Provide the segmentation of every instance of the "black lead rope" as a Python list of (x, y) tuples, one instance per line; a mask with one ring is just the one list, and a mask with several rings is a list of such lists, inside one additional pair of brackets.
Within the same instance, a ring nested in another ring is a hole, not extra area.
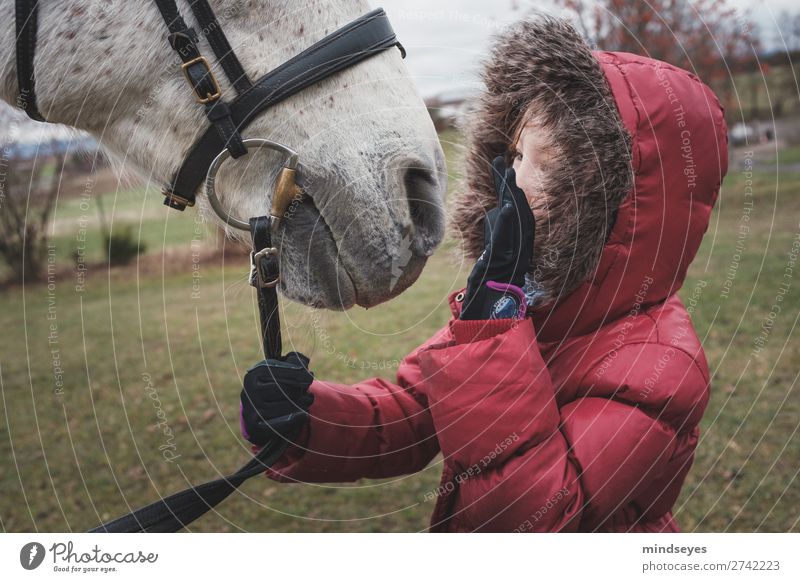
[(276, 288), (279, 281), (279, 263), (277, 250), (271, 243), (271, 217), (266, 216), (249, 219), (253, 245), (253, 250), (251, 254), (251, 270), (250, 281), (252, 286), (256, 289), (260, 319), (260, 325), (264, 354), (267, 359), (279, 358), (282, 353), (278, 300)]
[[(264, 472), (279, 459), (298, 434), (294, 434), (285, 439), (277, 435), (268, 443), (245, 465), (231, 475), (181, 491), (92, 529), (89, 533), (136, 533), (141, 532), (162, 533), (179, 531), (218, 505), (247, 480)], [(282, 350), (277, 292), (276, 288), (279, 278), (279, 267), (278, 254), (271, 241), (271, 219), (268, 215), (250, 219), (253, 250), (251, 257), (251, 284), (256, 288), (264, 354), (267, 359), (279, 359)]]
[(281, 437), (277, 437), (263, 448), (245, 465), (233, 474), (198, 486), (194, 486), (155, 502), (114, 520), (100, 525), (88, 532), (92, 533), (169, 533), (179, 531), (209, 511), (225, 499), (247, 480), (264, 472), (280, 458), (288, 446), (288, 441)]

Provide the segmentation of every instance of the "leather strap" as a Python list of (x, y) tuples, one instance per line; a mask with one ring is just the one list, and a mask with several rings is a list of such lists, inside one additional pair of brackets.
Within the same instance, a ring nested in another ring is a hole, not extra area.
[[(197, 101), (205, 106), (205, 112), (222, 145), (221, 149), (228, 149), (234, 158), (244, 156), (247, 151), (232, 119), (229, 107), (221, 98), (221, 90), (207, 60), (202, 55), (197, 46), (197, 35), (193, 28), (188, 27), (181, 15), (175, 0), (154, 0), (169, 31), (168, 39), (171, 46), (181, 59), (183, 72), (195, 95)], [(208, 15), (198, 8), (204, 19), (198, 21), (204, 31), (209, 31), (216, 22), (217, 33), (213, 35), (221, 51), (224, 47), (220, 43), (220, 34), (228, 48), (227, 41), (212, 13), (213, 22), (206, 20)], [(230, 67), (230, 56), (226, 61)]]
[(190, 6), (197, 20), (219, 63), (225, 72), (228, 79), (239, 95), (252, 87), (252, 82), (246, 74), (241, 64), (231, 46), (223, 30), (207, 0), (194, 0)]
[[(348, 68), (391, 47), (398, 46), (405, 57), (405, 51), (397, 39), (386, 14), (382, 9), (377, 9), (355, 20), (329, 35), (259, 79), (251, 89), (236, 98), (230, 105), (232, 122), (240, 133), (264, 110), (340, 71)], [(179, 210), (194, 204), (196, 192), (204, 180), (211, 163), (226, 144), (215, 131), (209, 129), (195, 142), (173, 180), (171, 186), (164, 189), (166, 205)]]
[(261, 474), (268, 469), (282, 456), (289, 444), (297, 439), (298, 434), (294, 434), (285, 439), (277, 437), (265, 445), (248, 463), (232, 474), (213, 481), (194, 486), (147, 505), (130, 513), (91, 529), (88, 533), (165, 533), (179, 531), (223, 501), (243, 483), (250, 478)]
[(44, 118), (38, 109), (35, 88), (34, 59), (36, 47), (38, 28), (38, 0), (16, 0), (15, 7), (16, 39), (16, 62), (18, 89), (19, 93), (18, 104), (27, 114), (30, 118), (44, 123)]
[(261, 333), (265, 358), (270, 359), (276, 359), (281, 357), (282, 349), (277, 288), (279, 277), (279, 259), (271, 241), (272, 222), (270, 216), (255, 217), (249, 220), (253, 242), (251, 284), (256, 290), (259, 310)]

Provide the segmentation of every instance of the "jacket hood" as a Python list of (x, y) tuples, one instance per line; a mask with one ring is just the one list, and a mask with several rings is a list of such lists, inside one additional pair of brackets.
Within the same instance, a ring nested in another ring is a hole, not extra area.
[(570, 24), (558, 19), (542, 18), (517, 24), (497, 40), (483, 78), (487, 86), (468, 129), (467, 183), (455, 199), (454, 222), (467, 256), (476, 257), (482, 248), (483, 217), (496, 203), (490, 171), (491, 159), (506, 151), (515, 124), (529, 106), (540, 116), (560, 151), (561, 163), (549, 172), (544, 185), (550, 199), (547, 225), (537, 224), (534, 258), (538, 285), (543, 289), (543, 300), (531, 309), (540, 341), (551, 341), (588, 333), (606, 323), (661, 302), (681, 288), (688, 267), (698, 250), (727, 168), (727, 133), (723, 109), (713, 92), (694, 75), (666, 63), (627, 53), (590, 50)]

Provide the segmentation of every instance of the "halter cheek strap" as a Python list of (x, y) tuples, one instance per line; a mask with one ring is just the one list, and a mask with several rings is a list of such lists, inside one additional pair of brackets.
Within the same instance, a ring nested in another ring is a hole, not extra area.
[[(231, 111), (226, 102), (221, 99), (222, 90), (205, 57), (201, 54), (197, 45), (198, 37), (194, 29), (188, 26), (182, 17), (174, 0), (156, 0), (156, 4), (169, 31), (168, 40), (182, 62), (181, 68), (187, 81), (195, 95), (196, 102), (204, 106), (205, 114), (222, 143), (224, 148), (228, 149), (233, 157), (241, 157), (247, 153), (237, 129), (231, 117)], [(205, 0), (195, 0), (190, 5), (199, 25), (204, 32), (231, 83), (239, 90), (246, 91), (251, 85), (213, 13)]]
[(27, 114), (30, 118), (41, 122), (45, 121), (38, 108), (36, 100), (34, 68), (34, 59), (36, 47), (38, 28), (38, 2), (34, 1), (16, 0), (15, 7), (16, 41), (16, 62), (18, 89), (19, 91), (18, 104)]

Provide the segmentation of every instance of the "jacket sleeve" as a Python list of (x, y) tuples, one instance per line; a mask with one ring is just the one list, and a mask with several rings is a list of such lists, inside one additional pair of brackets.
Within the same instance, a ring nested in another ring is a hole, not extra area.
[(422, 346), (407, 356), (398, 367), (396, 384), (376, 377), (353, 385), (345, 385), (322, 381), (314, 381), (310, 388), (315, 398), (310, 408), (311, 418), (297, 440), (266, 474), (274, 480), (288, 482), (347, 482), (365, 478), (380, 478), (408, 474), (422, 470), (440, 450), (425, 396), (414, 387), (422, 380), (417, 355), (421, 349), (440, 340), (448, 331), (444, 328)]
[[(649, 487), (653, 474), (662, 469), (662, 459), (673, 456), (676, 430), (649, 411), (612, 398), (584, 396), (559, 408), (547, 366), (539, 351), (533, 322), (526, 318), (493, 335), (462, 329), (464, 322), (454, 321), (453, 342), (428, 348), (419, 355), (421, 369), (430, 382), (429, 406), (445, 460), (446, 485), (439, 489), (454, 491), (445, 520), (456, 514), (459, 526), (471, 530), (494, 531), (572, 531), (594, 527)], [(446, 523), (432, 523), (432, 530), (446, 530)]]

